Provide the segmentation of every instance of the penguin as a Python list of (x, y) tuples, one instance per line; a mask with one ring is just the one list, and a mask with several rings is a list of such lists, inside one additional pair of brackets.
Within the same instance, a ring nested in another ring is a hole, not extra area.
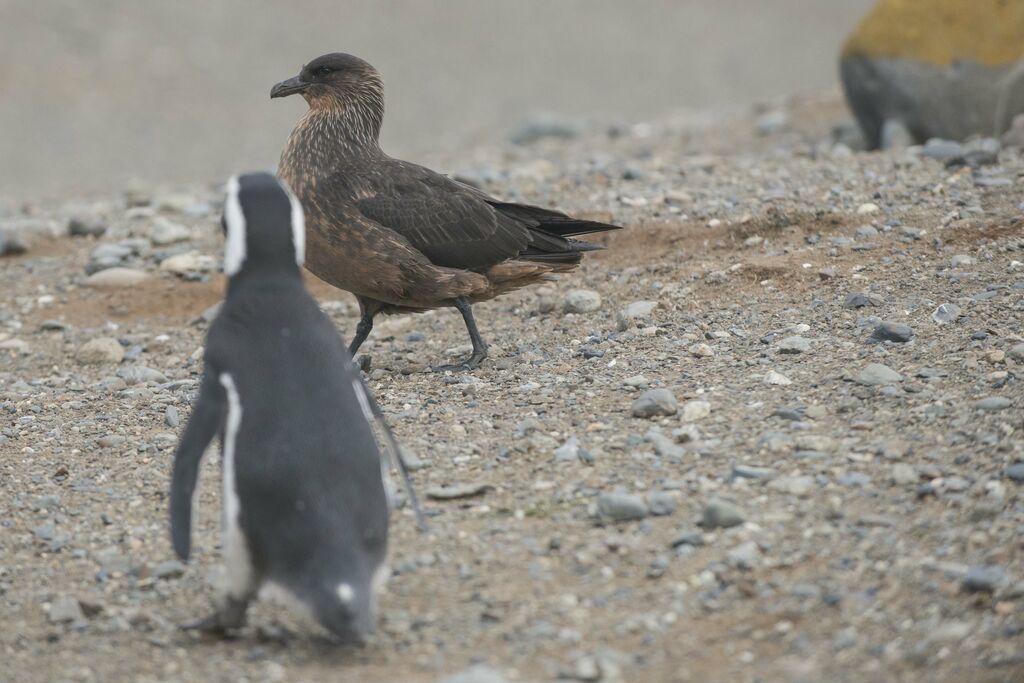
[[(288, 188), (272, 174), (256, 173), (233, 177), (228, 183), (223, 224), (226, 235), (224, 271), (228, 278), (225, 301), (208, 333), (199, 393), (175, 454), (170, 492), (171, 539), (176, 554), (187, 562), (191, 549), (191, 514), (201, 458), (210, 442), (219, 434), (222, 448), (223, 512), (223, 557), (227, 578), (226, 594), (215, 613), (183, 627), (221, 635), (244, 626), (247, 607), (262, 592), (286, 595), (340, 641), (362, 642), (375, 625), (376, 598), (389, 575), (386, 562), (390, 500), (386, 461), (376, 439), (373, 423), (381, 425), (388, 446), (408, 486), (408, 477), (381, 411), (365, 389), (335, 327), (303, 285), (300, 269), (304, 258), (304, 218), (301, 205)], [(411, 488), (406, 489), (422, 527), (422, 519)]]

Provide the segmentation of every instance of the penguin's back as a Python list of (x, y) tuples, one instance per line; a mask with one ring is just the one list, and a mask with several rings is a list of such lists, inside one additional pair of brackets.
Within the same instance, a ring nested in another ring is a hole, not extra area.
[[(386, 549), (388, 507), (382, 472), (382, 462), (362, 387), (335, 328), (298, 281), (295, 286), (261, 287), (230, 294), (210, 331), (207, 353), (229, 395), (225, 448), (233, 426), (233, 472), (239, 524), (246, 539), (251, 562), (266, 579), (286, 585), (294, 591), (317, 593), (336, 576), (358, 576), (368, 581), (383, 561)], [(232, 425), (232, 409), (238, 420)]]

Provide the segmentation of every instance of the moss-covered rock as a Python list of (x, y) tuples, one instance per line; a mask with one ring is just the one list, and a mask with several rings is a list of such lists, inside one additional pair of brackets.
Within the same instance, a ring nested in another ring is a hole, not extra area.
[(840, 62), (842, 80), (849, 101), (871, 147), (884, 147), (895, 132), (909, 131), (912, 140), (920, 142), (932, 137), (962, 139), (972, 134), (997, 135), (1008, 129), (1015, 115), (1024, 112), (1024, 0), (879, 0), (844, 45)]

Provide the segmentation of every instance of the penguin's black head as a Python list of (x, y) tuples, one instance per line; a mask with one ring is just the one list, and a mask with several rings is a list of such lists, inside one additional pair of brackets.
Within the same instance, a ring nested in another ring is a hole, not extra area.
[(297, 273), (304, 260), (305, 242), (304, 216), (300, 203), (282, 181), (268, 173), (252, 173), (233, 177), (228, 181), (222, 225), (226, 236), (224, 271), (230, 278), (244, 272), (284, 270)]

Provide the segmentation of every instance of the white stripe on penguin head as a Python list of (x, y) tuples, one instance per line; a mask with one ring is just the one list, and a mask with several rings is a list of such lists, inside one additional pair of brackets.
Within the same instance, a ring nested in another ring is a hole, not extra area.
[(231, 276), (237, 273), (241, 268), (246, 256), (246, 224), (245, 217), (240, 204), (239, 193), (240, 188), (238, 176), (232, 176), (227, 183), (227, 191), (224, 210), (227, 229), (224, 262), (224, 271), (226, 275)]
[(277, 179), (289, 198), (291, 209), (291, 223), (293, 242), (295, 253), (296, 262), (300, 267), (304, 264), (305, 248), (305, 229), (304, 212), (300, 202), (288, 186), (283, 180)]

